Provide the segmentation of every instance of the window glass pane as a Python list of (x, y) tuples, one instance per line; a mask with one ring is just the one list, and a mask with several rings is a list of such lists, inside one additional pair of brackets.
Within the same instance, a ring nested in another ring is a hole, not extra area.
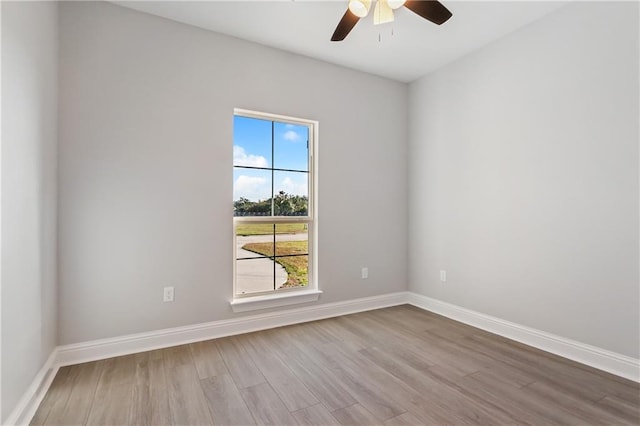
[(274, 224), (255, 224), (241, 223), (236, 225), (236, 257), (237, 259), (273, 256), (274, 232)]
[(309, 162), (308, 145), (308, 134), (309, 130), (307, 126), (296, 125), (284, 123), (274, 122), (274, 168), (294, 170), (309, 171), (308, 160)]
[(234, 168), (234, 216), (264, 216), (271, 215), (271, 171), (239, 168)]
[(286, 283), (282, 286), (283, 288), (304, 286), (308, 285), (308, 223), (283, 223), (281, 224), (276, 224), (276, 242), (275, 246), (276, 254), (275, 261), (284, 267), (288, 274)]
[(290, 172), (274, 171), (274, 215), (279, 216), (304, 216), (308, 215), (308, 178), (309, 174), (305, 172)]
[(302, 238), (307, 238), (309, 225), (306, 223), (275, 223), (275, 234), (300, 234)]
[(293, 223), (289, 224), (276, 224), (276, 256), (308, 254), (308, 224), (304, 223)]
[(272, 161), (272, 121), (236, 116), (234, 118), (234, 166), (264, 167), (266, 168), (271, 167)]
[(308, 285), (308, 255), (275, 257), (275, 261), (279, 264), (283, 266), (287, 273), (287, 277), (286, 282), (277, 288), (303, 287)]
[(274, 267), (275, 265), (276, 288), (278, 288), (287, 282), (287, 272), (280, 264), (276, 263), (270, 258), (264, 258), (262, 259), (244, 259), (236, 261), (236, 292), (239, 294), (247, 294), (256, 293), (274, 290)]

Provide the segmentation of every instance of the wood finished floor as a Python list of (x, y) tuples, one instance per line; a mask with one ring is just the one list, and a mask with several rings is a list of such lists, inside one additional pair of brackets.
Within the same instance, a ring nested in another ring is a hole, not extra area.
[(303, 324), (71, 366), (60, 369), (32, 421), (32, 425), (239, 425), (262, 424), (287, 425), (380, 425), (461, 424), (603, 425), (640, 424), (640, 388), (638, 384), (406, 305)]

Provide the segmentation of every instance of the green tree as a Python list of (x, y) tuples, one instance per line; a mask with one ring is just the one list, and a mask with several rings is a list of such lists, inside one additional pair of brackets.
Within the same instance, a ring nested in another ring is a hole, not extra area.
[[(273, 214), (277, 216), (303, 216), (308, 214), (308, 197), (288, 194), (284, 191), (280, 191), (273, 199)], [(272, 198), (264, 200), (252, 201), (242, 196), (240, 199), (234, 201), (234, 216), (265, 216), (271, 214)]]

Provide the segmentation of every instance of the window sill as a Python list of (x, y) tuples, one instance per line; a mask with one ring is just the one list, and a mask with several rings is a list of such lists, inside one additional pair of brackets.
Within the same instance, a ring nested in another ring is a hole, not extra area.
[(289, 292), (279, 294), (258, 296), (234, 299), (230, 302), (233, 312), (237, 313), (265, 309), (275, 307), (312, 302), (317, 301), (322, 291), (313, 289), (315, 290), (308, 290)]

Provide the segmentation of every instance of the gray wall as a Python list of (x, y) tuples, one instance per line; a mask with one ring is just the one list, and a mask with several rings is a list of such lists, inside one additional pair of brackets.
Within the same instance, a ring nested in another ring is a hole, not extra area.
[[(638, 159), (639, 126), (638, 3), (574, 3), (410, 85), (409, 188), (409, 277), (411, 291), (637, 358), (639, 343)], [(440, 269), (449, 271), (447, 283), (438, 282)]]
[(2, 145), (1, 149), (2, 209), (2, 248), (1, 263), (2, 299), (1, 316), (2, 352), (0, 356), (2, 365), (1, 387), (2, 399), (0, 419), (4, 421), (16, 405), (55, 346), (57, 329), (56, 314), (56, 189), (57, 99), (58, 16), (56, 3), (24, 2), (2, 2)]
[[(319, 120), (319, 281), (323, 303), (406, 290), (407, 144), (407, 85), (398, 83), (104, 3), (61, 3), (60, 40), (59, 254), (60, 345), (234, 317), (228, 304), (232, 293), (232, 119), (236, 107)], [(175, 285), (176, 302), (162, 303), (162, 287)], [(369, 266), (369, 279), (360, 279), (360, 266)]]

